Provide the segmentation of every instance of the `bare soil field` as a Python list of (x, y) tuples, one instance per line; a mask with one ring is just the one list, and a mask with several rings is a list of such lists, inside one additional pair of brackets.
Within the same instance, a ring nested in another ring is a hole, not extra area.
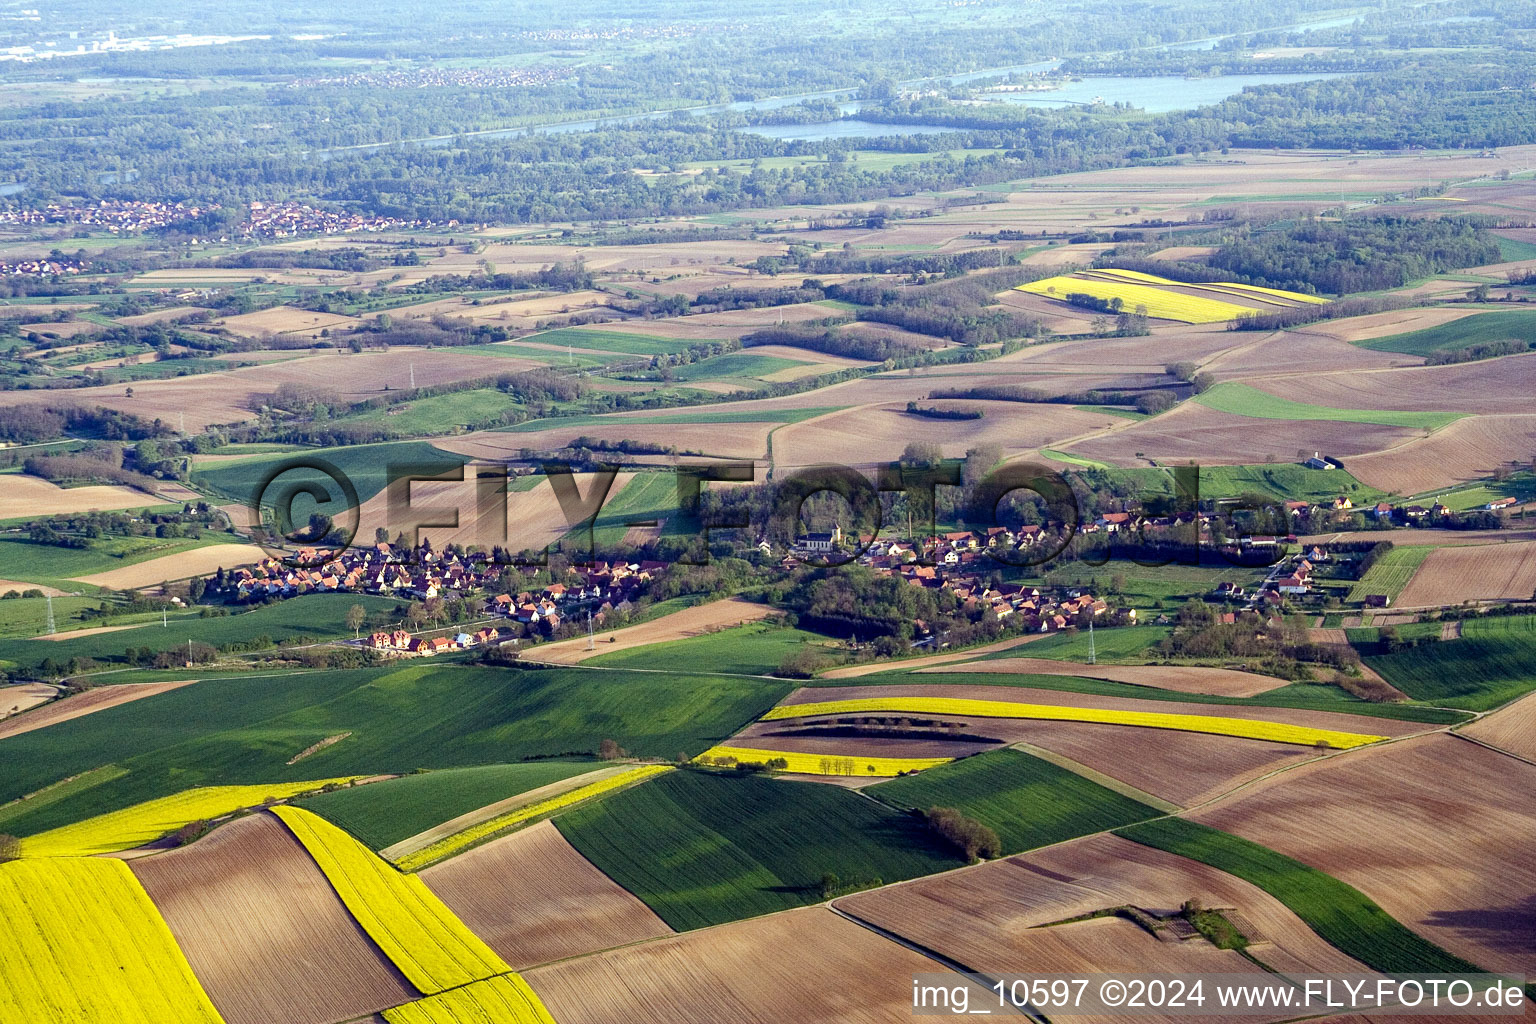
[(39, 590), (46, 596), (51, 596), (55, 597), (64, 596), (66, 592), (56, 588), (25, 582), (0, 579), (0, 595), (13, 591), (20, 593), (32, 590)]
[(163, 916), (212, 1001), (229, 1024), (319, 1024), (348, 1019), (416, 998), (418, 993), (370, 941), (301, 844), (270, 814), (260, 813), (229, 823), (191, 846), (129, 862)]
[(627, 440), (676, 448), (682, 452), (696, 452), (723, 458), (762, 458), (766, 454), (768, 433), (779, 425), (768, 418), (761, 422), (708, 422), (708, 405), (688, 409), (651, 412), (641, 418), (699, 417), (693, 422), (661, 423), (638, 423), (624, 416), (606, 416), (598, 422), (585, 421), (584, 425), (551, 427), (535, 431), (480, 431), (438, 441), (439, 446), (464, 454), (491, 459), (515, 457), (524, 449), (545, 452), (567, 446), (582, 436), (613, 441)]
[(515, 968), (522, 969), (673, 933), (645, 904), (608, 878), (570, 846), (551, 821), (545, 821), (469, 851), (420, 873), (425, 882), (475, 932)]
[(1241, 697), (1253, 696), (1288, 684), (1286, 680), (1230, 669), (1178, 666), (1133, 666), (1091, 665), (1045, 659), (1010, 658), (921, 671), (939, 671), (959, 673), (990, 673), (1067, 675), (1101, 679), (1186, 693)]
[(262, 548), (246, 544), (215, 544), (145, 561), (136, 564), (77, 578), (81, 582), (113, 589), (134, 589), (157, 585), (166, 581), (183, 579), (195, 575), (207, 575), (222, 567), (226, 569), (259, 561), (267, 556)]
[(1005, 456), (1024, 452), (1066, 437), (1115, 425), (1120, 419), (1104, 413), (1086, 412), (1057, 405), (959, 399), (933, 401), (923, 407), (983, 410), (983, 418), (971, 420), (943, 420), (907, 413), (903, 405), (894, 403), (856, 408), (783, 427), (774, 436), (774, 461), (781, 466), (799, 466), (823, 463), (835, 452), (839, 461), (852, 464), (895, 461), (914, 436), (942, 446), (947, 456), (962, 456), (967, 449), (991, 442), (1003, 446)]
[[(835, 756), (857, 754), (894, 757), (961, 757), (1011, 744), (1024, 744), (1062, 756), (1114, 780), (1183, 807), (1194, 806), (1224, 794), (1243, 783), (1316, 756), (1310, 749), (1226, 736), (1193, 734), (1088, 723), (968, 717), (944, 715), (942, 720), (958, 724), (965, 736), (990, 738), (999, 742), (987, 743), (980, 739), (911, 739), (900, 737), (824, 737), (802, 723), (781, 721), (754, 723), (731, 739), (734, 745)], [(855, 777), (852, 781), (868, 784), (871, 780)]]
[[(1478, 546), (1496, 543), (1514, 543), (1536, 541), (1536, 530), (1462, 531), (1440, 530), (1405, 530), (1394, 530), (1389, 536), (1394, 544), (1400, 546), (1436, 546), (1443, 547)], [(1363, 531), (1348, 531), (1340, 533), (1312, 535), (1299, 538), (1306, 545), (1367, 541), (1373, 543), (1383, 539), (1381, 532)]]
[(823, 319), (837, 314), (835, 309), (814, 302), (768, 308), (732, 310), (696, 314), (660, 320), (635, 320), (602, 325), (599, 329), (662, 337), (708, 340), (734, 339), (765, 327)]
[(886, 671), (909, 671), (968, 660), (980, 655), (993, 653), (1014, 648), (1041, 638), (1044, 634), (1037, 634), (1015, 638), (957, 652), (916, 658), (848, 666), (832, 669), (820, 674), (821, 679), (855, 678)]
[(586, 637), (541, 645), (533, 652), (534, 660), (551, 664), (576, 664), (598, 655), (695, 636), (750, 622), (754, 622), (775, 614), (774, 608), (736, 598), (729, 598), (700, 605), (669, 614), (645, 623), (609, 632), (605, 631), (597, 636), (596, 650), (588, 651)]
[[(498, 536), (493, 536), (495, 524), (479, 524), (474, 465), (467, 465), (463, 481), (419, 481), (411, 486), (411, 501), (414, 511), (441, 508), (458, 511), (458, 527), (422, 527), (418, 533), (438, 546), (448, 543), (477, 544), (488, 547), (503, 544)], [(529, 490), (506, 493), (506, 545), (509, 551), (540, 550), (564, 537), (571, 529), (548, 479)], [(399, 523), (389, 523), (388, 494), (383, 490), (362, 503), (357, 536), (371, 538), (378, 527), (399, 529)], [(481, 457), (488, 453), (479, 445), (442, 443), (439, 447)], [(617, 474), (606, 499), (611, 500), (632, 477), (630, 473)], [(576, 474), (576, 484), (584, 496), (592, 485), (591, 474)], [(477, 436), (518, 437), (510, 434), (490, 434), (451, 439), (457, 443)]]
[(1362, 348), (1322, 334), (1311, 333), (1305, 329), (1261, 335), (1246, 335), (1249, 343), (1232, 348), (1210, 360), (1202, 368), (1221, 380), (1278, 374), (1295, 373), (1299, 367), (1307, 367), (1310, 373), (1417, 366), (1423, 364), (1423, 358)]
[(84, 716), (105, 709), (148, 697), (191, 684), (195, 679), (162, 682), (103, 686), (57, 701), (24, 714), (10, 718), (0, 724), (0, 740)]
[[(431, 351), (399, 347), (385, 352), (331, 353), (223, 372), (134, 383), (131, 397), (124, 386), (109, 385), (69, 390), (69, 399), (80, 404), (95, 404), (180, 426), (184, 421), (188, 431), (198, 431), (212, 424), (244, 422), (254, 417), (253, 409), (283, 383), (334, 389), (353, 400), (382, 393), (386, 385), (398, 389), (409, 388), (413, 366), (417, 387), (540, 367), (538, 361), (437, 350)], [(52, 391), (8, 392), (10, 401), (29, 404), (55, 404), (59, 397)]]
[(0, 480), (0, 519), (35, 517), (95, 510), (114, 510), (158, 504), (154, 496), (129, 487), (104, 485), (64, 488), (41, 478), (13, 472)]
[(57, 687), (43, 683), (26, 683), (0, 687), (0, 722), (45, 704), (55, 699), (59, 692)]
[(1196, 816), (1203, 822), (1244, 836), (1311, 865), (1360, 889), (1411, 930), (1488, 970), (1528, 973), (1536, 966), (1536, 863), (1529, 853), (1536, 842), (1536, 767), (1442, 733), (1366, 749), (1287, 772)]
[[(531, 327), (533, 320), (607, 305), (611, 298), (603, 292), (589, 290), (576, 292), (550, 294), (531, 298), (512, 296), (481, 300), (475, 305), (469, 298), (453, 297), (396, 308), (388, 313), (394, 319), (427, 318), (439, 315), (477, 320), (528, 321), (520, 326)], [(376, 319), (379, 314), (370, 314), (363, 319)]]
[(942, 973), (932, 960), (819, 907), (809, 907), (651, 941), (535, 969), (525, 977), (560, 1024), (614, 1024), (621, 1021), (654, 1024), (698, 1024), (703, 1021), (730, 1021), (739, 1024), (782, 1024), (787, 1021), (836, 1021), (842, 1024), (884, 1024), (911, 1016), (911, 991), (906, 978), (915, 973)]
[(1038, 317), (1043, 328), (1061, 334), (1088, 333), (1097, 314), (1046, 297), (1018, 291), (1009, 291), (996, 297), (995, 304), (1009, 311)]
[(139, 628), (139, 624), (91, 627), (74, 630), (68, 630), (35, 636), (31, 639), (44, 640), (54, 642), (81, 637), (105, 634), (130, 629)]
[(1536, 763), (1536, 693), (1525, 697), (1461, 729), (1461, 733)]
[(1532, 395), (1536, 393), (1536, 353), (1469, 363), (1362, 372), (1340, 372), (1277, 377), (1253, 381), (1253, 385), (1273, 395), (1295, 401), (1343, 409), (1379, 409), (1421, 411), (1447, 411), (1490, 414), (1530, 412)]
[(1457, 307), (1436, 306), (1391, 311), (1311, 324), (1291, 332), (1297, 334), (1318, 335), (1346, 342), (1360, 341), (1422, 330), (1459, 320), (1478, 311), (1476, 307)]
[(1407, 495), (1420, 494), (1492, 475), (1502, 465), (1513, 460), (1529, 459), (1536, 450), (1536, 415), (1467, 416), (1425, 437), (1415, 438), (1385, 450), (1351, 457), (1346, 468), (1363, 482), (1383, 490)]
[(190, 316), (208, 311), (200, 307), (188, 306), (177, 306), (161, 310), (117, 318), (118, 323), (127, 326), (146, 326), (156, 323), (172, 322)]
[(1126, 904), (1163, 915), (1177, 912), (1186, 899), (1198, 899), (1205, 907), (1233, 909), (1251, 930), (1249, 951), (1262, 962), (1314, 972), (1363, 972), (1365, 967), (1327, 944), (1279, 901), (1254, 885), (1206, 865), (1108, 835), (1098, 835), (976, 867), (841, 898), (834, 906), (978, 969), (996, 973), (1050, 974), (1106, 971), (1183, 973), (1203, 971), (1245, 973), (1259, 969), (1233, 952), (1222, 952), (1204, 940), (1160, 941), (1128, 921), (1110, 918), (1111, 928), (1089, 921), (1049, 928), (1035, 927)]
[(1172, 246), (1153, 252), (1149, 258), (1168, 261), (1197, 261), (1202, 260), (1216, 252), (1217, 246), (1183, 245), (1181, 246)]
[(358, 326), (361, 321), (353, 317), (329, 313), (320, 313), (288, 306), (279, 306), (255, 312), (233, 316), (219, 321), (220, 325), (237, 334), (248, 337), (294, 334), (312, 338), (319, 337), (321, 330), (348, 331)]
[(1536, 592), (1536, 543), (1525, 543), (1451, 547), (1434, 551), (1420, 567), (1400, 595), (1397, 604), (1404, 609), (1446, 605), (1458, 605), (1466, 601), (1529, 600)]
[(1214, 330), (1205, 325), (1181, 325), (1155, 331), (1151, 335), (1129, 338), (1092, 338), (1030, 346), (1002, 359), (985, 364), (987, 369), (1017, 361), (1017, 371), (1092, 372), (1103, 373), (1107, 366), (1126, 374), (1137, 373), (1149, 375), (1148, 383), (1165, 382), (1164, 368), (1169, 362), (1186, 361), (1202, 363), (1221, 353), (1251, 342), (1224, 329)]
[(1294, 461), (1299, 450), (1322, 450), (1342, 459), (1387, 448), (1423, 433), (1414, 429), (1331, 421), (1299, 421), (1251, 418), (1223, 412), (1188, 402), (1171, 411), (1113, 433), (1072, 444), (1069, 453), (1121, 466), (1145, 465), (1151, 462), (1178, 462), (1191, 459), (1211, 465)]

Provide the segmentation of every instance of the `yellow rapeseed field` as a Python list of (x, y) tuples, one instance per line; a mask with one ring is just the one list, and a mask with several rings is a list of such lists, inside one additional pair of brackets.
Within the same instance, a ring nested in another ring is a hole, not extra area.
[(272, 809), (311, 854), (359, 925), (418, 990), (429, 995), (509, 972), (512, 968), (453, 914), (419, 877), (400, 873), (337, 826), (304, 809), (283, 805)]
[(1258, 295), (1311, 304), (1326, 304), (1328, 300), (1319, 296), (1291, 291), (1231, 282), (1187, 283), (1135, 271), (1108, 268), (1092, 272), (1095, 274), (1118, 278), (1129, 282), (1156, 285), (1168, 285), (1208, 291)]
[(243, 809), (261, 806), (268, 798), (285, 799), (335, 783), (347, 783), (351, 778), (259, 785), (200, 787), (91, 818), (22, 839), (22, 854), (26, 857), (56, 857), (87, 856), (124, 850), (150, 843), (194, 821), (215, 819)]
[(402, 857), (394, 862), (401, 870), (413, 872), (457, 853), (491, 835), (598, 796), (672, 770), (669, 765), (645, 765), (502, 814), (440, 840), (420, 850)]
[(1086, 294), (1107, 301), (1118, 298), (1123, 302), (1123, 312), (1132, 313), (1144, 305), (1148, 316), (1188, 323), (1213, 323), (1231, 320), (1253, 311), (1247, 307), (1227, 302), (1182, 294), (1143, 284), (1115, 281), (1058, 276), (1018, 286), (1018, 290), (1063, 300), (1072, 293)]
[(907, 772), (919, 771), (950, 762), (952, 758), (905, 758), (875, 757), (852, 754), (821, 754), (716, 745), (694, 759), (696, 763), (713, 764), (741, 762), (760, 763), (781, 758), (788, 763), (782, 770), (798, 774), (844, 776), (892, 777)]
[(1310, 746), (1325, 742), (1332, 748), (1346, 749), (1380, 741), (1386, 737), (1314, 728), (1268, 721), (1201, 715), (1176, 714), (968, 699), (913, 696), (851, 699), (775, 706), (762, 717), (766, 721), (850, 713), (885, 713), (894, 712), (1086, 722), (1215, 734)]
[(208, 998), (155, 906), (125, 863), (115, 859), (60, 858), (46, 861), (22, 861), (0, 864), (0, 1022), (18, 1024), (222, 1024), (222, 1018)]
[(537, 995), (520, 976), (514, 974), (501, 976), (383, 1011), (384, 1018), (391, 1024), (555, 1024), (554, 1020)]

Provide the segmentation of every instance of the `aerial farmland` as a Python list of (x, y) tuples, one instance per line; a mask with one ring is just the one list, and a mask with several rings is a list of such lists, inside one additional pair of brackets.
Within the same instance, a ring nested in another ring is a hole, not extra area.
[[(0, 51), (0, 768), (0, 1024), (880, 1024), (928, 1014), (1119, 1020), (1106, 978), (1159, 994), (1136, 1015), (1174, 1022), (1197, 1015), (1165, 993), (1227, 986), (1262, 1021), (1528, 1017), (1536, 955), (1536, 71), (1530, 12), (1517, 0), (1356, 7), (1302, 0), (1284, 10), (1218, 2), (917, 5), (896, 20), (875, 4), (520, 5), (165, 4), (46, 7), (7, 19)], [(1306, 993), (1336, 978), (1464, 986), (1476, 1005), (1412, 1007), (1405, 990), (1323, 1006)]]

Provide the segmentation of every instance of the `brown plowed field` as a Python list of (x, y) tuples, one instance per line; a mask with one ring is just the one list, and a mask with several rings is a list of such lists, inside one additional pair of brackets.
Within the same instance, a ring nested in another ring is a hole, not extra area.
[(1493, 414), (1530, 412), (1531, 396), (1536, 393), (1536, 353), (1453, 365), (1364, 372), (1342, 372), (1300, 375), (1252, 382), (1254, 386), (1278, 397), (1333, 408), (1444, 411)]
[(1536, 767), (1442, 733), (1367, 749), (1287, 772), (1196, 816), (1200, 821), (1262, 843), (1357, 887), (1411, 930), (1488, 970), (1532, 973), (1536, 962)]
[(856, 408), (780, 428), (774, 436), (774, 460), (779, 465), (800, 466), (824, 463), (830, 459), (853, 464), (895, 461), (914, 437), (943, 446), (946, 455), (959, 456), (977, 445), (992, 443), (1002, 446), (1006, 455), (1016, 454), (1075, 435), (1109, 427), (1124, 420), (1104, 413), (1085, 412), (1059, 405), (957, 399), (923, 402), (925, 408), (982, 410), (983, 418), (971, 420), (942, 420), (907, 413), (903, 405), (894, 403)]
[(1471, 416), (1457, 421), (1427, 437), (1413, 439), (1387, 450), (1349, 458), (1346, 468), (1361, 481), (1382, 490), (1407, 495), (1424, 493), (1492, 475), (1499, 467), (1512, 460), (1528, 461), (1536, 451), (1536, 415)]
[[(63, 513), (71, 514), (91, 510), (113, 510), (154, 505), (160, 503), (153, 495), (128, 487), (101, 485), (65, 488), (37, 477), (21, 474), (8, 474), (0, 491), (0, 519), (45, 516)], [(8, 392), (7, 402), (12, 398)]]
[(1536, 694), (1532, 694), (1483, 718), (1461, 730), (1464, 734), (1507, 751), (1536, 763)]
[(918, 670), (963, 673), (988, 673), (1065, 675), (1101, 679), (1186, 693), (1241, 697), (1253, 696), (1288, 684), (1285, 680), (1246, 672), (1215, 668), (1172, 666), (1134, 666), (1090, 665), (1036, 658), (1011, 658), (979, 662), (947, 668)]
[(772, 607), (733, 597), (700, 605), (669, 614), (648, 622), (614, 631), (601, 631), (596, 634), (596, 650), (588, 651), (586, 637), (540, 645), (531, 651), (529, 659), (554, 664), (576, 664), (598, 655), (685, 638), (762, 619), (777, 613)]
[(1281, 462), (1293, 462), (1300, 450), (1322, 450), (1340, 458), (1388, 448), (1423, 433), (1415, 429), (1329, 421), (1298, 421), (1252, 418), (1222, 412), (1194, 403), (1186, 403), (1167, 413), (1104, 436), (1072, 444), (1068, 449), (1071, 454), (1119, 465), (1145, 465), (1147, 460), (1174, 462), (1192, 459), (1210, 465), (1262, 463), (1272, 458)]
[(1041, 638), (1045, 634), (1034, 634), (1023, 637), (1015, 638), (957, 652), (902, 660), (847, 666), (830, 670), (821, 674), (820, 678), (827, 679), (854, 678), (889, 671), (911, 671), (928, 667), (964, 661), (982, 655), (1008, 650)]
[(46, 683), (26, 683), (0, 687), (0, 722), (54, 700), (58, 695), (59, 689)]
[[(229, 371), (133, 383), (131, 398), (123, 385), (107, 385), (69, 390), (69, 399), (82, 405), (99, 405), (134, 414), (148, 420), (158, 418), (179, 428), (184, 414), (187, 431), (199, 431), (211, 424), (244, 422), (254, 418), (253, 408), (283, 382), (334, 390), (355, 401), (382, 393), (386, 385), (396, 389), (408, 388), (413, 364), (417, 386), (423, 387), (544, 366), (536, 361), (456, 352), (449, 349), (426, 350), (400, 347), (385, 352), (329, 353)], [(7, 392), (7, 401), (30, 404), (56, 404), (60, 398), (52, 391)]]
[(1366, 340), (1413, 332), (1449, 323), (1475, 313), (1477, 309), (1439, 306), (1391, 311), (1311, 324), (1290, 333), (1324, 336), (1347, 342)]
[[(1393, 543), (1400, 546), (1437, 546), (1441, 547), (1476, 546), (1498, 543), (1536, 541), (1536, 530), (1471, 531), (1427, 530), (1394, 530), (1388, 535)], [(1303, 545), (1360, 542), (1375, 543), (1384, 538), (1382, 533), (1369, 531), (1347, 531), (1339, 533), (1311, 535), (1300, 538)]]
[(52, 703), (27, 713), (0, 722), (0, 740), (22, 734), (122, 704), (148, 697), (190, 684), (196, 680), (179, 680), (175, 681), (102, 686)]
[(421, 877), (452, 910), (514, 968), (520, 969), (672, 933), (645, 904), (612, 881), (570, 846), (549, 820), (466, 852), (422, 872)]
[(932, 960), (819, 907), (811, 907), (723, 925), (538, 968), (524, 975), (559, 1024), (695, 1024), (730, 1021), (734, 1024), (779, 1024), (820, 1021), (842, 1024), (883, 1024), (911, 1018), (911, 974), (943, 972)]
[(1236, 953), (1219, 951), (1204, 941), (1161, 942), (1126, 920), (1110, 919), (1110, 926), (1091, 921), (1038, 929), (1033, 927), (1127, 904), (1162, 914), (1176, 912), (1186, 899), (1197, 898), (1207, 907), (1235, 908), (1264, 944), (1251, 950), (1258, 958), (1303, 964), (1312, 972), (1361, 972), (1364, 967), (1325, 943), (1280, 902), (1257, 887), (1211, 867), (1108, 835), (1098, 835), (1028, 854), (839, 899), (836, 907), (975, 968), (996, 974), (1041, 974), (1115, 971), (1134, 972), (1259, 972)]
[(207, 575), (222, 567), (227, 569), (256, 562), (268, 557), (261, 547), (245, 544), (216, 544), (193, 549), (86, 576), (75, 578), (81, 582), (116, 590), (153, 586), (171, 580), (177, 580), (196, 575)]
[[(477, 457), (492, 459), (517, 458), (523, 448), (539, 453), (564, 447), (582, 436), (614, 441), (625, 440), (675, 447), (682, 451), (701, 452), (714, 456), (745, 459), (762, 457), (766, 453), (768, 433), (777, 425), (767, 417), (761, 422), (715, 422), (643, 423), (626, 422), (623, 418), (608, 417), (600, 422), (578, 427), (557, 427), (525, 432), (482, 431), (438, 441), (440, 447)], [(652, 416), (708, 416), (696, 410), (683, 410), (670, 413), (651, 413)]]
[(66, 592), (60, 589), (29, 582), (0, 579), (0, 595), (13, 591), (17, 592), (18, 594), (33, 590), (40, 591), (43, 595), (56, 597), (65, 596)]
[(356, 318), (338, 314), (320, 313), (288, 306), (276, 306), (268, 309), (226, 318), (219, 323), (232, 332), (247, 337), (260, 337), (270, 335), (295, 334), (313, 338), (319, 336), (321, 330), (328, 329), (334, 332), (350, 331), (362, 322)]
[(1263, 335), (1236, 335), (1241, 339), (1249, 339), (1249, 343), (1232, 349), (1207, 363), (1203, 368), (1221, 380), (1271, 374), (1294, 373), (1304, 367), (1313, 373), (1397, 367), (1421, 366), (1422, 357), (1365, 349), (1325, 335), (1311, 333), (1304, 329)]
[(349, 1019), (416, 998), (418, 994), (371, 942), (347, 911), (331, 885), (301, 845), (275, 817), (262, 813), (232, 822), (189, 847), (131, 861), (131, 866), (166, 920), (210, 998), (229, 1024), (318, 1024)]
[[(966, 735), (995, 738), (1003, 743), (1025, 743), (1061, 755), (1123, 783), (1183, 807), (1193, 806), (1226, 793), (1247, 781), (1314, 756), (1311, 749), (1219, 735), (1202, 735), (1100, 724), (1017, 719), (976, 718), (943, 715), (943, 721), (957, 723)], [(756, 722), (732, 738), (732, 744), (836, 756), (853, 751), (865, 755), (899, 757), (960, 757), (1000, 746), (976, 741), (830, 737), (820, 738), (811, 733), (779, 735), (804, 728), (802, 722)]]
[[(499, 544), (516, 553), (529, 548), (538, 552), (567, 534), (570, 528), (551, 484), (546, 479), (529, 490), (506, 493), (506, 542), (499, 541), (494, 522), (481, 526), (476, 509), (475, 466), (466, 466), (464, 481), (424, 481), (411, 485), (412, 509), (442, 508), (457, 509), (459, 526), (455, 527), (421, 527), (420, 534), (439, 547), (445, 543), (478, 544), (487, 548)], [(381, 491), (363, 503), (357, 537), (372, 537), (376, 528), (385, 526), (393, 534), (399, 532), (400, 524), (388, 522), (388, 492)], [(618, 473), (614, 479), (606, 500), (610, 501), (632, 477), (631, 473)], [(439, 447), (485, 457), (478, 445), (466, 444), (456, 447), (445, 443)], [(583, 495), (587, 495), (592, 484), (591, 474), (576, 474), (576, 482)]]
[(1460, 604), (1466, 601), (1493, 600), (1529, 600), (1536, 592), (1536, 542), (1455, 547), (1436, 550), (1423, 563), (1399, 596), (1397, 603), (1400, 607), (1409, 608)]

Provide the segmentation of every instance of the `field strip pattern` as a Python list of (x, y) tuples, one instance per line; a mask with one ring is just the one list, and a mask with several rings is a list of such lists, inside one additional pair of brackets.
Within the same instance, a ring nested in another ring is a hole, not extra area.
[(1232, 282), (1184, 282), (1136, 271), (1112, 268), (1104, 268), (1090, 272), (1090, 276), (1114, 278), (1134, 283), (1188, 288), (1203, 291), (1225, 292), (1231, 294), (1262, 296), (1310, 304), (1326, 304), (1329, 300), (1315, 295)]
[(104, 814), (22, 839), (21, 849), (24, 857), (75, 857), (117, 852), (155, 841), (194, 821), (217, 819), (244, 809), (258, 807), (269, 799), (286, 799), (330, 785), (350, 783), (354, 778), (335, 779), (267, 785), (199, 787)]
[(272, 809), (310, 853), (356, 921), (417, 989), (427, 996), (513, 971), (492, 949), (477, 937), (415, 876), (401, 874), (344, 831), (312, 813), (299, 808), (281, 806)]
[(945, 714), (967, 717), (1032, 719), (1083, 722), (1204, 733), (1310, 746), (1325, 743), (1337, 749), (1348, 749), (1380, 741), (1387, 737), (1263, 721), (1216, 716), (1176, 714), (942, 697), (878, 697), (775, 706), (762, 716), (763, 721), (772, 721), (856, 713), (896, 713)]
[(402, 857), (394, 862), (401, 870), (413, 872), (464, 850), (481, 841), (513, 827), (665, 773), (674, 769), (667, 765), (644, 765), (588, 784), (558, 795), (504, 813), (446, 837), (420, 850)]
[(696, 757), (694, 762), (702, 764), (763, 763), (781, 758), (787, 765), (779, 770), (797, 774), (836, 776), (894, 777), (904, 773), (919, 771), (949, 763), (953, 758), (907, 758), (877, 757), (849, 754), (819, 754), (721, 745), (712, 747)]
[(1066, 277), (1054, 277), (1018, 286), (1017, 290), (1062, 301), (1071, 294), (1084, 294), (1103, 301), (1121, 300), (1125, 312), (1133, 312), (1143, 306), (1148, 316), (1192, 324), (1229, 321), (1253, 312), (1250, 307), (1214, 299), (1181, 294), (1145, 284)]
[(391, 1024), (555, 1024), (555, 1020), (528, 984), (519, 975), (504, 975), (478, 982), (383, 1011), (383, 1017)]
[(114, 859), (70, 859), (41, 862), (18, 861), (0, 865), (0, 906), (5, 924), (0, 930), (0, 1021), (15, 1022), (146, 1024), (222, 1024), (223, 1019), (205, 993), (160, 914), (126, 864)]

